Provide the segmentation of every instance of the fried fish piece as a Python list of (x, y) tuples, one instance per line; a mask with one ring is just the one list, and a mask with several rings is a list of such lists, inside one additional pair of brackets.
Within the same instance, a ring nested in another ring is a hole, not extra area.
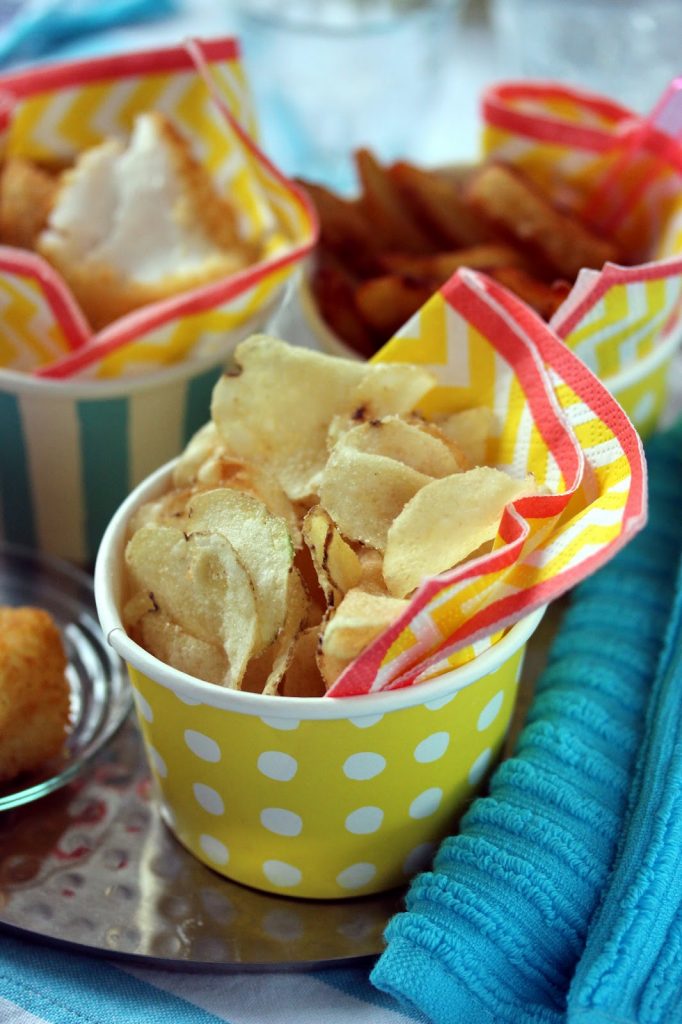
[(66, 674), (67, 660), (60, 632), (50, 614), (42, 609), (30, 607), (0, 607), (0, 782), (7, 782), (22, 773), (35, 770), (45, 761), (59, 754), (65, 744), (70, 712), (70, 690)]
[(188, 140), (158, 111), (138, 115), (127, 143), (113, 137), (85, 151), (61, 179), (47, 225), (37, 240), (37, 250), (57, 268), (70, 286), (93, 329), (98, 330), (114, 320), (138, 308), (234, 274), (259, 259), (259, 248), (241, 237), (236, 211), (229, 199), (219, 195), (207, 170), (195, 159)]

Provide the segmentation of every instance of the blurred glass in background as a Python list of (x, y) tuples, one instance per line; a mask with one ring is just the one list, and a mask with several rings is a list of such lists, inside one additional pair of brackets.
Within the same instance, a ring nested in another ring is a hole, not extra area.
[(682, 73), (682, 0), (491, 0), (491, 13), (496, 39), (501, 74), (514, 76), (558, 80), (605, 95), (640, 113), (649, 113), (671, 80)]
[(436, 109), (444, 70), (454, 51), (460, 0), (292, 0), (242, 0), (236, 4), (237, 25), (259, 115), (263, 141), (267, 152), (285, 173), (325, 183), (342, 191), (352, 191), (355, 182), (351, 151), (366, 144), (384, 161), (403, 157), (419, 159), (421, 145)]

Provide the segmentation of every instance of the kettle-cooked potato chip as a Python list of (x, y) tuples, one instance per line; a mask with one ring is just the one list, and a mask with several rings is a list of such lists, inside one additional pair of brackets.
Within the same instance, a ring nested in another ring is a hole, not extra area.
[(304, 518), (302, 528), (303, 538), (311, 553), (320, 586), (325, 596), (328, 605), (336, 605), (348, 590), (359, 584), (362, 574), (360, 559), (354, 550), (342, 537), (328, 512), (320, 506), (314, 506)]
[(257, 629), (253, 655), (258, 655), (272, 642), (284, 623), (289, 579), (293, 561), (293, 546), (284, 520), (272, 515), (261, 500), (240, 491), (223, 488), (197, 494), (188, 505), (188, 527), (191, 534), (215, 535), (225, 538), (234, 549), (240, 562), (247, 571), (255, 593)]
[(344, 444), (360, 451), (383, 456), (399, 461), (419, 472), (432, 477), (442, 477), (458, 472), (463, 468), (446, 438), (441, 439), (436, 431), (424, 430), (419, 420), (410, 421), (394, 415), (372, 420), (351, 428), (343, 436)]
[(283, 625), (273, 643), (259, 656), (250, 661), (243, 679), (242, 689), (252, 692), (267, 694), (277, 693), (282, 679), (292, 659), (296, 640), (306, 623), (309, 604), (309, 597), (298, 570), (294, 568), (290, 572), (287, 593), (286, 616)]
[(453, 567), (475, 551), (485, 542), (494, 538), (505, 506), (517, 499), (538, 492), (533, 478), (518, 480), (493, 467), (477, 467), (468, 471), (430, 482), (407, 503), (388, 528), (383, 570), (389, 593), (398, 598), (403, 598), (414, 590), (426, 576), (437, 574)]
[(347, 592), (339, 606), (329, 617), (323, 627), (321, 649), (326, 655), (348, 662), (354, 658), (388, 626), (392, 624), (406, 608), (409, 602), (394, 597), (368, 593), (357, 588)]
[(294, 501), (305, 500), (316, 493), (317, 480), (327, 459), (327, 432), (333, 417), (342, 413), (366, 419), (409, 410), (435, 385), (435, 378), (425, 369), (402, 364), (367, 364), (328, 356), (284, 343), (265, 336), (254, 336), (237, 346), (235, 354), (239, 372), (224, 375), (213, 390), (212, 414), (221, 437), (230, 452), (273, 473), (290, 499)]
[(221, 535), (188, 534), (178, 527), (150, 523), (140, 528), (126, 545), (125, 557), (135, 591), (146, 593), (167, 618), (193, 637), (208, 644), (220, 643), (224, 648), (229, 664), (229, 686), (238, 689), (247, 664), (254, 651), (258, 634), (255, 593), (250, 577), (229, 541)]
[(323, 471), (320, 488), (320, 499), (344, 536), (352, 541), (360, 541), (380, 551), (384, 551), (388, 529), (395, 518), (409, 500), (423, 487), (433, 479), (401, 462), (379, 455), (363, 452), (345, 444), (342, 437), (333, 450)]

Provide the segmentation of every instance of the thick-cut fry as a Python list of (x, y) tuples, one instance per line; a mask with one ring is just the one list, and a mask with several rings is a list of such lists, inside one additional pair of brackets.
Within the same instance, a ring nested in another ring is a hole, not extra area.
[(498, 164), (484, 165), (473, 175), (467, 186), (467, 200), (498, 230), (515, 239), (540, 267), (546, 267), (552, 276), (564, 277), (573, 280), (583, 266), (601, 269), (606, 261), (618, 259), (618, 250), (614, 244), (595, 235), (579, 222), (574, 215), (558, 210), (541, 194), (537, 188), (517, 171)]
[(457, 176), (434, 170), (425, 170), (402, 161), (393, 165), (389, 172), (391, 178), (408, 209), (412, 209), (434, 230), (442, 246), (453, 247), (463, 247), (476, 246), (494, 239), (494, 234), (489, 226), (467, 203), (463, 196), (463, 189), (471, 171), (458, 172)]
[(388, 253), (381, 258), (382, 265), (391, 273), (422, 281), (428, 281), (438, 285), (444, 283), (461, 267), (488, 272), (498, 268), (527, 267), (527, 262), (522, 254), (509, 245), (493, 242), (460, 249), (421, 256), (398, 253)]
[(406, 206), (399, 191), (394, 185), (389, 174), (368, 149), (361, 149), (356, 152), (355, 157), (358, 176), (362, 185), (362, 193), (359, 204), (372, 228), (373, 234), (381, 248), (388, 249), (398, 247), (405, 251), (418, 253), (432, 251), (434, 247), (433, 233), (423, 227)]
[(346, 341), (360, 354), (367, 357), (371, 356), (378, 346), (379, 339), (371, 325), (363, 317), (356, 302), (356, 291), (358, 284), (358, 278), (354, 276), (336, 259), (320, 252), (315, 266), (313, 270), (312, 285), (320, 313), (323, 319), (336, 335)]
[(371, 329), (387, 339), (413, 316), (435, 291), (435, 286), (427, 282), (407, 278), (394, 274), (388, 274), (365, 281), (356, 290), (355, 300), (360, 313)]

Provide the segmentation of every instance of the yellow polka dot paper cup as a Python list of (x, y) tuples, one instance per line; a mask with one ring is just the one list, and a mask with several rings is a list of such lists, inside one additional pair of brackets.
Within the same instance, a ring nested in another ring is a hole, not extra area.
[(396, 622), (375, 639), (342, 673), (323, 698), (293, 698), (237, 692), (193, 679), (155, 659), (125, 635), (120, 611), (125, 598), (123, 571), (126, 528), (134, 510), (169, 487), (172, 466), (165, 466), (137, 488), (116, 513), (105, 533), (96, 564), (95, 589), (100, 621), (109, 642), (128, 664), (147, 752), (165, 818), (181, 842), (202, 861), (231, 878), (257, 888), (309, 898), (342, 898), (396, 887), (427, 861), (439, 840), (450, 831), (499, 753), (512, 712), (524, 648), (546, 603), (602, 564), (644, 524), (645, 510), (644, 465), (639, 437), (611, 395), (528, 308), (484, 276), (460, 271), (379, 354), (379, 360), (425, 364), (439, 382), (426, 398), (424, 414), (488, 404), (496, 422), (486, 460), (518, 476), (533, 472), (541, 490), (506, 508), (492, 552), (423, 581)]
[(130, 510), (147, 497), (162, 490), (169, 473), (162, 469), (122, 507), (105, 538), (98, 564), (97, 591), (101, 620), (110, 642), (128, 663), (145, 746), (165, 820), (182, 844), (205, 864), (232, 879), (263, 890), (309, 898), (340, 898), (372, 893), (398, 886), (429, 861), (439, 840), (454, 828), (458, 816), (498, 756), (512, 715), (526, 641), (541, 618), (541, 609), (519, 622), (500, 643), (479, 658), (443, 677), (423, 686), (341, 700), (274, 697), (230, 690), (196, 680), (164, 665), (133, 643), (122, 630), (118, 608), (123, 541)]

